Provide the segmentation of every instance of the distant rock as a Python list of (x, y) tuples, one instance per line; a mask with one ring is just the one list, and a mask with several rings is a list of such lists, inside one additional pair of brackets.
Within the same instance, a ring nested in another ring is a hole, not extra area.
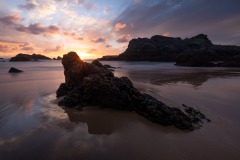
[(62, 60), (62, 57), (58, 56), (57, 58), (53, 58), (53, 60)]
[(110, 65), (106, 64), (103, 65), (99, 60), (95, 60), (90, 64), (93, 64), (99, 67), (105, 68), (108, 69), (115, 69), (117, 68)]
[(62, 60), (62, 57), (58, 56), (57, 59), (58, 60)]
[[(216, 45), (211, 42), (208, 38), (208, 36), (203, 34), (199, 34), (199, 35), (189, 38), (184, 39), (178, 38), (167, 37), (158, 35), (151, 37), (150, 39), (146, 38), (142, 38), (134, 39), (130, 41), (128, 47), (125, 52), (116, 57), (109, 56), (105, 56), (99, 60), (113, 60), (136, 61), (155, 61), (174, 62), (178, 65), (185, 66), (198, 66), (196, 67), (222, 66), (219, 64), (215, 64), (211, 62), (218, 61), (228, 61), (232, 57), (240, 55), (240, 47), (236, 46), (222, 45)], [(226, 65), (230, 66), (232, 64), (236, 66), (235, 64), (228, 62)]]
[(100, 60), (96, 60), (92, 61), (91, 65), (92, 64), (99, 67), (103, 67), (103, 65), (98, 61)]
[(183, 111), (177, 108), (173, 108), (168, 106), (149, 95), (141, 93), (135, 88), (134, 88), (132, 83), (127, 77), (123, 77), (119, 78), (114, 76), (112, 72), (101, 64), (99, 61), (94, 61), (91, 63), (83, 62), (75, 52), (71, 52), (63, 56), (62, 63), (64, 67), (65, 83), (62, 83), (57, 91), (57, 97), (65, 96), (57, 104), (61, 106), (72, 107), (76, 107), (80, 109), (85, 106), (99, 106), (105, 108), (110, 108), (123, 110), (134, 111), (148, 119), (156, 123), (159, 123), (163, 125), (173, 125), (181, 129), (186, 129), (193, 130), (198, 126), (199, 128), (202, 119), (201, 117), (196, 121), (197, 118), (191, 117)]
[(20, 61), (31, 61), (46, 60), (51, 60), (50, 58), (40, 54), (33, 54), (31, 55), (27, 54), (23, 54), (21, 53), (17, 55), (16, 56), (11, 58), (10, 60), (11, 62)]
[(0, 62), (5, 62), (5, 59), (4, 58), (0, 58)]
[(19, 73), (23, 72), (23, 71), (13, 67), (11, 67), (9, 71), (9, 73)]

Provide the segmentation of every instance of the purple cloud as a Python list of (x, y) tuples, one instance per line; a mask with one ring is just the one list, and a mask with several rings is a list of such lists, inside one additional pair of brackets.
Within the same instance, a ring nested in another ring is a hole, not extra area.
[(36, 8), (37, 6), (37, 5), (31, 2), (28, 2), (24, 5), (19, 5), (19, 9), (20, 8), (28, 10), (32, 10)]
[(12, 25), (17, 24), (23, 20), (20, 15), (21, 14), (11, 14), (13, 15), (1, 16), (0, 17), (0, 22), (5, 25)]
[(117, 42), (120, 43), (126, 43), (130, 41), (131, 37), (131, 35), (129, 34), (127, 35), (122, 35), (118, 37)]
[(94, 43), (104, 43), (106, 40), (103, 38), (100, 37), (96, 38), (92, 40), (90, 40)]
[(44, 34), (46, 35), (51, 34), (56, 34), (58, 33), (60, 29), (56, 26), (52, 25), (47, 27), (45, 27), (40, 23), (36, 23), (32, 24), (28, 25), (30, 26), (26, 26), (20, 25), (15, 28), (17, 31), (33, 34), (37, 35)]

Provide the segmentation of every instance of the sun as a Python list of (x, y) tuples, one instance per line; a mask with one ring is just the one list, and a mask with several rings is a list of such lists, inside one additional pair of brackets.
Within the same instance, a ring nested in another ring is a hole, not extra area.
[(92, 56), (88, 53), (82, 52), (78, 51), (80, 52), (77, 52), (77, 53), (80, 57), (82, 60), (87, 59)]

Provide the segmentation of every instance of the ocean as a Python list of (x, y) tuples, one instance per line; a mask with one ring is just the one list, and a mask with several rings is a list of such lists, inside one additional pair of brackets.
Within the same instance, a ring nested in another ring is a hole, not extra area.
[[(212, 159), (223, 160), (227, 159), (236, 160), (240, 160), (240, 68), (202, 68), (182, 67), (176, 66), (172, 63), (150, 62), (122, 62), (118, 61), (102, 62), (118, 68), (114, 72), (115, 76), (126, 76), (131, 80), (136, 88), (142, 92), (147, 93), (155, 97), (170, 106), (179, 107), (183, 104), (197, 108), (212, 121), (209, 123), (204, 123), (202, 128), (192, 131), (183, 131), (171, 126), (165, 127), (159, 124), (153, 123), (133, 112), (104, 109), (89, 106), (81, 111), (58, 106), (56, 100), (56, 91), (60, 84), (64, 82), (64, 75), (61, 61), (41, 61), (37, 62), (0, 62), (0, 160), (39, 159), (83, 159), (94, 160), (119, 159), (148, 160), (171, 159), (186, 160), (190, 159), (199, 160), (208, 160)], [(9, 67), (14, 67), (23, 70), (23, 73), (15, 74), (8, 74)]]

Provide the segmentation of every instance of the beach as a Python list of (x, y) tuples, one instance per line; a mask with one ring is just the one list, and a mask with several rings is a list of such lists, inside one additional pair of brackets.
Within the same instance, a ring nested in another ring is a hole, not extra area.
[[(190, 159), (215, 159), (222, 160), (226, 159), (237, 160), (240, 158), (240, 115), (239, 97), (240, 89), (240, 69), (236, 68), (179, 67), (174, 65), (174, 63), (150, 62), (137, 62), (103, 61), (104, 64), (109, 64), (115, 67), (114, 75), (118, 77), (125, 76), (129, 78), (137, 89), (144, 93), (147, 93), (170, 106), (175, 107), (179, 107), (183, 104), (194, 107), (206, 115), (212, 122), (204, 123), (201, 128), (194, 131), (183, 131), (171, 126), (165, 127), (159, 124), (155, 124), (133, 112), (106, 109), (90, 106), (81, 111), (57, 106), (56, 91), (59, 86), (64, 80), (64, 75), (61, 61), (41, 61), (39, 62), (8, 62), (0, 63), (0, 85), (1, 91), (0, 102), (0, 156), (2, 160), (15, 159), (132, 159), (147, 159), (151, 160), (164, 159), (177, 159), (181, 160)], [(24, 71), (23, 73), (15, 74), (8, 74), (9, 67), (15, 67)]]

